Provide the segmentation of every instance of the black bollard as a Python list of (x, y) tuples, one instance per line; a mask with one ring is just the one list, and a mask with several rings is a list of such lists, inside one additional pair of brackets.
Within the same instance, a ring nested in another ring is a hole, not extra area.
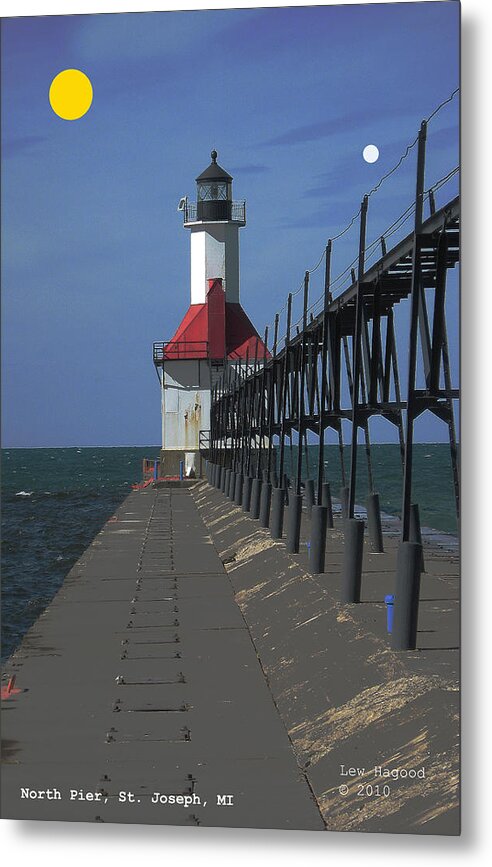
[(220, 489), (222, 493), (224, 493), (228, 477), (228, 473), (231, 472), (225, 466), (223, 471), (221, 487)]
[(366, 503), (367, 515), (368, 534), (374, 551), (378, 553), (383, 553), (384, 551), (379, 496), (377, 493), (369, 493)]
[(259, 523), (261, 527), (268, 528), (270, 519), (271, 500), (272, 492), (272, 486), (270, 482), (263, 482), (261, 489), (260, 504)]
[(283, 488), (276, 487), (272, 491), (270, 523), (270, 531), (272, 539), (281, 539), (283, 534), (284, 505), (285, 497), (285, 492)]
[(270, 481), (272, 485), (272, 489), (278, 487), (278, 476), (276, 472), (277, 471), (272, 471), (270, 475)]
[(245, 513), (250, 511), (251, 499), (252, 479), (250, 475), (245, 475), (243, 481), (242, 504), (242, 509)]
[(364, 534), (364, 522), (360, 520), (352, 518), (344, 521), (344, 546), (342, 566), (342, 585), (341, 600), (345, 603), (360, 603)]
[(284, 474), (284, 483), (285, 501), (285, 505), (289, 506), (289, 480), (286, 474)]
[(421, 572), (422, 546), (415, 542), (401, 542), (398, 552), (392, 636), (391, 641), (392, 648), (396, 650), (414, 650), (416, 646)]
[(223, 475), (224, 471), (224, 468), (220, 465), (219, 464), (216, 480), (216, 487), (219, 491), (221, 488)]
[(234, 498), (235, 489), (236, 473), (234, 470), (232, 470), (229, 482), (229, 487), (227, 495), (230, 500), (233, 500)]
[(311, 479), (307, 479), (305, 482), (304, 488), (306, 504), (306, 508), (308, 517), (311, 518), (312, 508), (315, 502), (314, 487), (314, 481)]
[(226, 471), (226, 475), (224, 487), (224, 494), (227, 498), (229, 489), (230, 479), (232, 471), (229, 467)]
[(412, 504), (410, 508), (409, 537), (409, 541), (414, 542), (421, 545), (422, 549), (422, 554), (421, 571), (425, 573), (425, 564), (424, 560), (422, 536), (418, 504)]
[(342, 518), (348, 518), (349, 487), (341, 487), (340, 492), (341, 514)]
[(211, 473), (210, 482), (211, 486), (215, 486), (215, 480), (217, 467), (214, 463), (211, 466)]
[(260, 503), (261, 489), (262, 483), (261, 479), (254, 478), (252, 484), (250, 513), (253, 518), (258, 519), (260, 511)]
[(235, 489), (234, 498), (234, 503), (239, 506), (243, 505), (242, 504), (243, 482), (243, 475), (240, 471), (236, 475)]
[(299, 553), (301, 520), (302, 516), (302, 495), (290, 493), (289, 498), (288, 521), (286, 547), (290, 553)]
[(333, 520), (333, 515), (331, 494), (330, 483), (323, 483), (322, 488), (322, 500), (321, 505), (326, 507), (327, 511), (327, 528), (332, 529), (334, 525)]
[(327, 507), (320, 505), (313, 505), (311, 515), (311, 536), (309, 554), (309, 567), (311, 574), (320, 574), (324, 572), (325, 562), (326, 537), (327, 523)]

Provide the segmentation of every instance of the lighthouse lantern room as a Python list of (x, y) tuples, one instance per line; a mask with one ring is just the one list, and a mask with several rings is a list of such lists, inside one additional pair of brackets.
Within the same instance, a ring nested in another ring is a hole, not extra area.
[(202, 460), (207, 454), (212, 390), (222, 374), (225, 365), (236, 365), (247, 358), (257, 357), (260, 363), (268, 352), (241, 305), (240, 298), (239, 231), (246, 224), (245, 201), (234, 202), (232, 198), (232, 177), (217, 162), (217, 152), (213, 149), (210, 164), (196, 179), (196, 202), (189, 202), (187, 196), (181, 199), (178, 210), (183, 212), (185, 228), (190, 230), (191, 265), (190, 272), (190, 305), (181, 323), (169, 341), (154, 343), (153, 356), (161, 387), (162, 434), (161, 477), (178, 476), (182, 461), (187, 477), (202, 476)]

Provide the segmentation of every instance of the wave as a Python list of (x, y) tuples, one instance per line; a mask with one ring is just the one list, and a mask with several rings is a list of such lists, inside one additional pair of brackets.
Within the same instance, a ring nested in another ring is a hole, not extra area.
[(33, 495), (33, 491), (27, 492), (23, 490), (22, 491), (16, 492), (15, 496), (29, 497)]

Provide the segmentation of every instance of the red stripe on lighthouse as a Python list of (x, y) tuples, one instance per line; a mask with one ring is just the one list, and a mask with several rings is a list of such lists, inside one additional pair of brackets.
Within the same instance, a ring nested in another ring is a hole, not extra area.
[(226, 333), (225, 293), (223, 288), (221, 279), (212, 279), (208, 281), (209, 283), (209, 289), (207, 295), (208, 323), (208, 351), (210, 359), (224, 359), (226, 352)]

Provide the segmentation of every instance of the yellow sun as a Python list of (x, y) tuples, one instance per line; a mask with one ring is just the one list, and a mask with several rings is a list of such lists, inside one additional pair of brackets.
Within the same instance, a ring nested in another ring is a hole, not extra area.
[(93, 98), (93, 89), (90, 79), (81, 71), (77, 69), (67, 69), (60, 72), (52, 81), (49, 92), (49, 100), (54, 113), (64, 120), (75, 120), (81, 118), (90, 108)]

